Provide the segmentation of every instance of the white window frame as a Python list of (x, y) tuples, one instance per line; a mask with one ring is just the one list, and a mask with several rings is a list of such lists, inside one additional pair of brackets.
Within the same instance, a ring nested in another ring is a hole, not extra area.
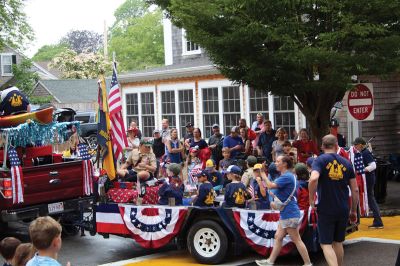
[[(199, 94), (198, 92), (199, 98), (199, 113), (203, 115), (203, 94), (202, 90), (206, 88), (218, 88), (218, 103), (219, 111), (218, 109), (219, 117), (219, 121), (220, 129), (222, 134), (226, 134), (226, 132), (224, 132), (224, 121), (223, 114), (224, 116), (223, 99), (223, 94), (222, 87), (231, 86), (239, 86), (240, 106), (244, 107), (243, 106), (244, 101), (243, 96), (243, 94), (241, 88), (242, 88), (240, 84), (236, 84), (233, 82), (229, 80), (217, 80), (215, 81), (200, 81), (198, 84)], [(200, 126), (199, 126), (202, 130), (203, 132), (204, 126), (203, 116), (200, 119)], [(240, 113), (242, 116), (242, 109), (244, 108), (241, 108)], [(209, 136), (203, 136), (205, 138)]]
[(184, 29), (182, 29), (182, 56), (189, 55), (201, 54), (201, 49), (200, 45), (196, 44), (198, 45), (198, 49), (197, 50), (187, 51), (187, 41), (191, 42), (193, 41), (189, 41), (186, 37), (186, 30)]
[(162, 122), (162, 105), (161, 92), (164, 91), (174, 91), (176, 108), (175, 110), (176, 114), (175, 113), (176, 127), (178, 132), (178, 136), (181, 138), (183, 137), (181, 133), (182, 133), (180, 129), (181, 128), (179, 116), (180, 116), (179, 95), (179, 91), (186, 90), (192, 90), (193, 96), (193, 102), (194, 106), (193, 111), (194, 111), (193, 116), (195, 121), (191, 122), (194, 123), (194, 127), (197, 127), (196, 119), (197, 115), (197, 105), (195, 91), (195, 82), (190, 82), (190, 83), (168, 84), (166, 84), (158, 85), (158, 102), (159, 118), (159, 122), (160, 126)]
[[(12, 60), (12, 56), (15, 54), (9, 53), (4, 53), (2, 54), (1, 55), (1, 75), (4, 76), (13, 76), (12, 65), (13, 65)], [(2, 62), (4, 62), (4, 57), (10, 57), (11, 59), (11, 73), (4, 73), (4, 65), (6, 65)]]
[(124, 121), (125, 125), (127, 122), (126, 97), (127, 94), (138, 94), (138, 106), (139, 104), (138, 113), (138, 117), (139, 129), (143, 132), (142, 114), (142, 110), (141, 106), (142, 106), (141, 94), (143, 93), (147, 93), (152, 92), (153, 94), (153, 103), (155, 112), (154, 116), (155, 124), (155, 128), (158, 128), (157, 111), (156, 100), (157, 102), (156, 94), (156, 90), (155, 86), (144, 86), (140, 87), (130, 87), (124, 88), (122, 89), (122, 93), (123, 97), (122, 98), (123, 110), (122, 108)]

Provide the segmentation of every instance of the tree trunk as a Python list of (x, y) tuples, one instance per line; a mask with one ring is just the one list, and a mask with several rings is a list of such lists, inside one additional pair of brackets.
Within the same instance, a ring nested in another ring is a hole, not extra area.
[(323, 137), (329, 133), (330, 114), (332, 108), (337, 101), (341, 101), (344, 96), (345, 92), (343, 89), (333, 88), (329, 90), (317, 90), (310, 92), (306, 92), (292, 96), (292, 98), (298, 106), (305, 116), (310, 126), (311, 137), (317, 144), (319, 148)]

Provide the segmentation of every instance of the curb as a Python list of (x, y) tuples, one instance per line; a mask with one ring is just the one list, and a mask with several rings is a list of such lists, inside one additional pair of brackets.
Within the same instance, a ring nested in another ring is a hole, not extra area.
[[(381, 216), (395, 216), (400, 215), (400, 209), (381, 209), (380, 212)], [(373, 217), (371, 214), (369, 217)]]

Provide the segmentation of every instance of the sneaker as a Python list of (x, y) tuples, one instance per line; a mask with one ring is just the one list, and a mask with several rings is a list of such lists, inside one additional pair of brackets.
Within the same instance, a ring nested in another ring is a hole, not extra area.
[(255, 261), (258, 266), (263, 266), (274, 265), (274, 263), (271, 263), (268, 259), (264, 259), (262, 260), (257, 260)]
[(370, 229), (383, 229), (384, 228), (383, 224), (378, 225), (374, 224), (367, 227)]

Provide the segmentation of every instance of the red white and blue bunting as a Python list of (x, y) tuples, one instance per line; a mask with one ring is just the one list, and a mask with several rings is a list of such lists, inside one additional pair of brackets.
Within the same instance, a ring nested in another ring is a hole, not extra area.
[[(280, 215), (278, 211), (274, 211), (266, 210), (262, 211), (241, 209), (234, 209), (233, 214), (236, 226), (241, 235), (254, 250), (261, 255), (265, 256), (271, 253), (274, 242), (275, 233), (278, 227)], [(291, 241), (290, 237), (287, 235), (283, 240), (283, 244), (280, 255), (288, 254), (292, 250), (294, 245)], [(304, 219), (304, 212), (301, 211), (300, 235), (304, 231), (307, 225), (307, 219)]]

